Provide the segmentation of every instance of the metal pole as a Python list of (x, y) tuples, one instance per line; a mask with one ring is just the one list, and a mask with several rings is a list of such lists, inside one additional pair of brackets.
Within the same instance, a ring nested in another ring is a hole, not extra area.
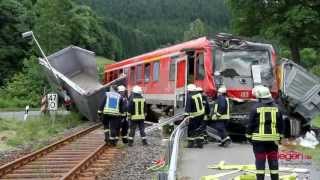
[(59, 84), (59, 80), (55, 72), (54, 72), (52, 67), (44, 52), (41, 47), (39, 43), (34, 35), (33, 31), (30, 31), (22, 33), (22, 37), (25, 38), (32, 36), (33, 40), (37, 43), (36, 44), (45, 60), (48, 65), (48, 66), (50, 70), (54, 75), (58, 82)]
[(54, 75), (57, 80), (59, 81), (59, 80), (56, 74), (52, 69), (52, 67), (44, 52), (41, 47), (33, 33), (32, 31), (32, 35), (31, 33), (33, 40), (34, 38), (34, 40), (40, 51), (42, 55), (46, 61), (50, 69)]

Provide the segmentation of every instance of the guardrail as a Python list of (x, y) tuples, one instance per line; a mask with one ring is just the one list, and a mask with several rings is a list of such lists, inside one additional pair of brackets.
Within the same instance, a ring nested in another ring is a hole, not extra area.
[(185, 134), (187, 125), (190, 118), (191, 117), (186, 117), (178, 126), (172, 133), (169, 140), (168, 149), (167, 160), (169, 160), (169, 168), (167, 178), (169, 180), (176, 180), (176, 174), (178, 161), (178, 157), (179, 151), (180, 141), (181, 137)]

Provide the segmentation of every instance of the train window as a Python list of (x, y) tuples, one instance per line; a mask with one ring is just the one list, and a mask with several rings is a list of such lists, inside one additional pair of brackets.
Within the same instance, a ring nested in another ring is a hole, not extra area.
[(142, 65), (138, 65), (136, 71), (136, 80), (137, 82), (141, 82), (142, 78)]
[(188, 68), (187, 73), (188, 73), (187, 76), (187, 83), (194, 83), (194, 61), (195, 63), (194, 53), (190, 53), (189, 55), (188, 53), (188, 58), (187, 63), (188, 61), (187, 68)]
[(124, 74), (127, 75), (128, 75), (129, 68), (128, 70), (128, 68), (124, 68)]
[(130, 80), (132, 84), (135, 84), (135, 67), (134, 66), (130, 68)]
[(204, 55), (203, 53), (199, 53), (198, 55), (197, 53), (196, 68), (196, 79), (199, 80), (203, 80), (204, 78), (205, 73), (204, 64)]
[(145, 64), (144, 72), (145, 82), (149, 82), (150, 78), (150, 75), (151, 67), (150, 63), (146, 63), (148, 64)]
[(123, 69), (120, 69), (119, 71), (119, 75), (123, 74)]
[(175, 79), (175, 59), (171, 59), (170, 63), (169, 72), (169, 79), (170, 81), (174, 81)]
[(153, 81), (158, 81), (159, 79), (159, 72), (160, 66), (159, 61), (157, 61), (153, 63)]

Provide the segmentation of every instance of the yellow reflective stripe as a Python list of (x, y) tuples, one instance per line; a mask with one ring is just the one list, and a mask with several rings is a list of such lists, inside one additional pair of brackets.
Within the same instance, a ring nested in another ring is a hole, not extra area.
[(105, 129), (104, 132), (109, 132), (111, 130), (109, 129)]
[[(257, 113), (259, 113), (259, 133), (258, 131), (259, 137), (255, 136), (256, 139), (254, 140), (260, 140), (265, 139), (272, 140), (278, 140), (279, 138), (279, 134), (277, 134), (276, 127), (276, 120), (277, 122), (276, 115), (277, 111), (278, 113), (278, 108), (276, 107), (259, 107), (261, 108), (257, 108)], [(265, 134), (265, 116), (267, 112), (271, 113), (271, 135), (274, 135), (272, 139), (270, 135), (269, 137), (269, 134)]]
[[(214, 120), (218, 120), (216, 119), (222, 120), (226, 120), (230, 119), (230, 109), (229, 100), (230, 99), (226, 98), (227, 104), (227, 113), (225, 114), (221, 114), (217, 112), (218, 110), (218, 104), (215, 104), (214, 109), (214, 114), (211, 119)], [(219, 117), (215, 116), (217, 115), (221, 115)]]
[(270, 174), (278, 174), (280, 172), (277, 170), (270, 170)]
[[(145, 119), (144, 110), (144, 104), (145, 100), (142, 98), (135, 98), (133, 99), (135, 106), (135, 114), (131, 116), (131, 119), (134, 120), (141, 119)], [(141, 105), (141, 113), (139, 113), (139, 102)]]
[(272, 109), (271, 113), (272, 123), (271, 121), (272, 134), (276, 134), (277, 133), (276, 130), (276, 113), (279, 111), (277, 110), (279, 109), (275, 108), (273, 109)]
[(214, 113), (217, 114), (218, 112), (217, 113), (218, 108), (218, 104), (216, 103), (214, 107)]
[(265, 118), (264, 120), (265, 115), (264, 110), (263, 108), (257, 108), (257, 112), (259, 115), (259, 132), (260, 134), (264, 134), (264, 126)]
[[(199, 92), (198, 94), (192, 96), (193, 101), (194, 100), (196, 107), (196, 112), (192, 112), (190, 113), (192, 117), (193, 116), (198, 116), (204, 114), (205, 110), (204, 109), (202, 100), (202, 96)], [(200, 103), (199, 101), (200, 98)]]
[(265, 141), (275, 141), (280, 140), (280, 135), (278, 134), (265, 134), (253, 133), (252, 136), (252, 140)]
[(255, 170), (256, 174), (265, 174), (265, 170)]

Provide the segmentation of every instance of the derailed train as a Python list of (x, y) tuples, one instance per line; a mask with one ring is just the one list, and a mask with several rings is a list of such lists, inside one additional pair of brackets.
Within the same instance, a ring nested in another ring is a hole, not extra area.
[(176, 112), (183, 109), (186, 92), (186, 84), (193, 83), (203, 88), (204, 92), (208, 95), (209, 99), (214, 100), (219, 86), (223, 84), (227, 87), (227, 95), (231, 101), (231, 121), (229, 122), (228, 129), (232, 135), (245, 134), (245, 128), (248, 122), (248, 113), (252, 104), (257, 100), (252, 94), (252, 89), (258, 85), (263, 85), (269, 87), (273, 97), (278, 102), (289, 118), (286, 118), (287, 128), (285, 133), (289, 136), (298, 136), (303, 128), (320, 112), (320, 82), (319, 78), (309, 73), (300, 66), (289, 60), (281, 60), (277, 59), (276, 51), (271, 44), (267, 44), (247, 41), (228, 34), (218, 34), (214, 40), (204, 37), (168, 47), (134, 57), (112, 64), (106, 65), (104, 73), (104, 83), (108, 83), (116, 79), (123, 73), (127, 76), (125, 84), (130, 90), (134, 85), (138, 85), (143, 88), (146, 100), (150, 108), (155, 106), (166, 111), (170, 110)]
[(251, 106), (256, 100), (251, 91), (257, 85), (263, 85), (270, 88), (273, 96), (290, 118), (286, 118), (287, 128), (287, 134), (291, 136), (299, 135), (304, 125), (309, 123), (320, 111), (320, 82), (319, 78), (309, 73), (305, 69), (289, 60), (279, 60), (272, 45), (262, 43), (252, 42), (226, 34), (218, 34), (214, 40), (204, 37), (168, 47), (144, 54), (105, 66), (103, 85), (98, 80), (94, 53), (74, 46), (68, 47), (49, 56), (50, 67), (45, 60), (40, 58), (40, 62), (43, 66), (50, 83), (54, 86), (66, 90), (80, 113), (90, 120), (97, 120), (96, 112), (102, 95), (111, 84), (124, 84), (130, 89), (135, 85), (142, 86), (149, 109), (163, 110), (169, 114), (178, 112), (183, 110), (187, 83), (193, 83), (202, 88), (212, 102), (215, 98), (219, 86), (223, 84), (227, 87), (227, 95), (231, 101), (231, 120), (228, 125), (228, 129), (232, 135), (244, 134), (245, 128), (248, 122), (248, 113)]

